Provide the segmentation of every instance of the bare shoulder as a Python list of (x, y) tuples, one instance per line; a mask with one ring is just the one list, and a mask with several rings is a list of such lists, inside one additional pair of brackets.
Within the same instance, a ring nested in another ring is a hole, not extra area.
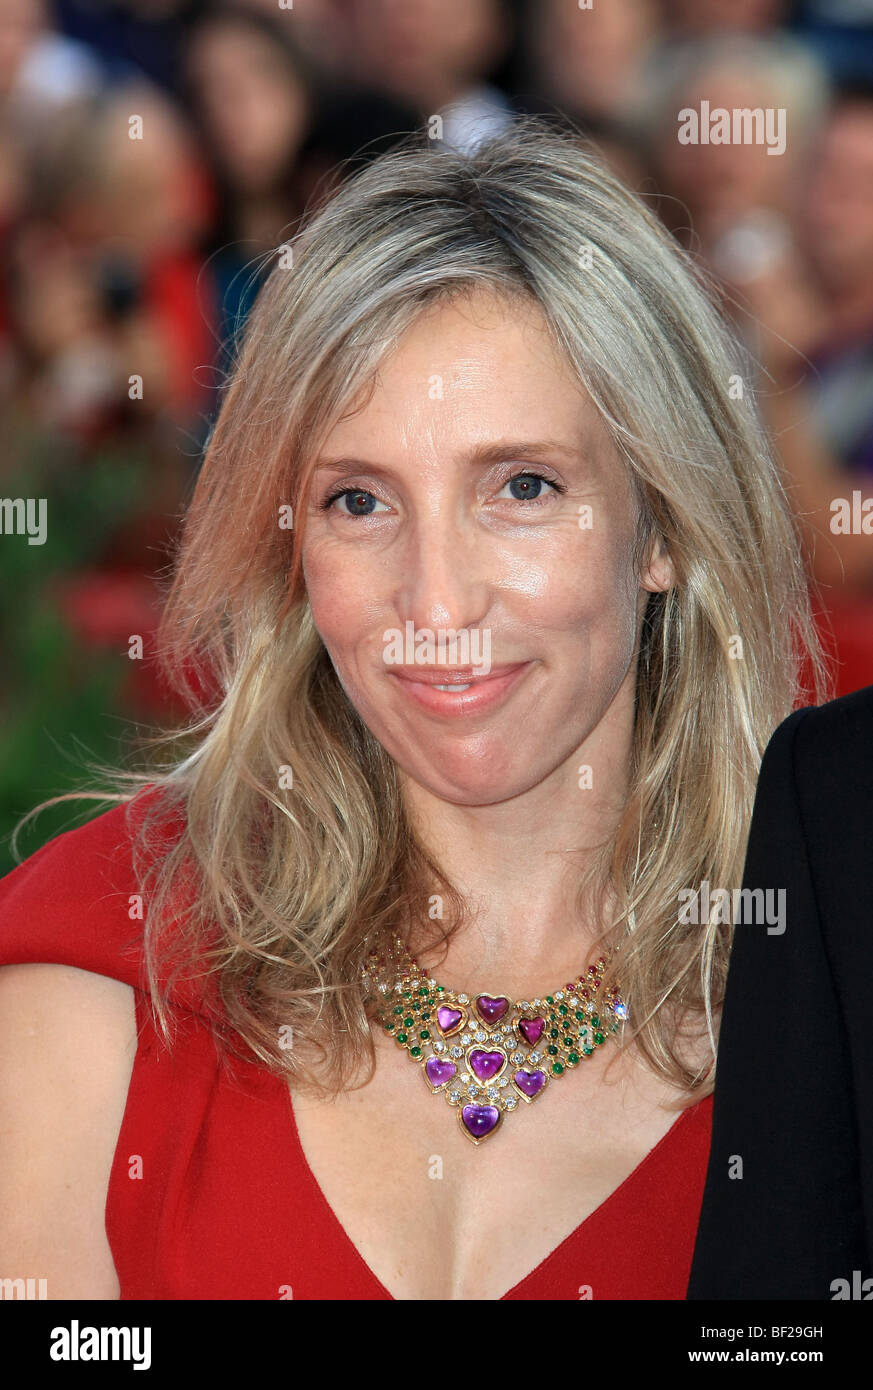
[(46, 1278), (48, 1298), (119, 1298), (120, 1290), (105, 1230), (104, 1215), (110, 1170), (124, 1112), (137, 1043), (134, 991), (121, 981), (66, 965), (34, 963), (0, 966), (0, 1248), (3, 1252), (2, 1279)]

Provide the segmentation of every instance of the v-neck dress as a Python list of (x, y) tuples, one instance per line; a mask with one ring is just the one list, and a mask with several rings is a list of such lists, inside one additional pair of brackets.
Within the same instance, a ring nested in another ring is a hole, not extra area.
[[(185, 1300), (381, 1300), (392, 1298), (351, 1241), (326, 1199), (301, 1148), (289, 1086), (255, 1061), (222, 1060), (202, 986), (183, 980), (172, 993), (179, 1025), (174, 1045), (169, 1051), (156, 1030), (146, 994), (128, 811), (146, 802), (140, 797), (52, 840), (0, 880), (0, 964), (58, 962), (122, 980), (134, 989), (139, 1039), (108, 1187), (104, 1223), (124, 1299)], [(710, 1147), (712, 1098), (681, 1111), (669, 1131), (605, 1201), (502, 1297), (506, 1300), (680, 1300), (686, 1293)]]

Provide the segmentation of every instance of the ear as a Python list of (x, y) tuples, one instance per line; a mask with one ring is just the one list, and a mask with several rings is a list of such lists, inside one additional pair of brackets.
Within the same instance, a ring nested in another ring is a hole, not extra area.
[(651, 592), (662, 592), (672, 587), (675, 582), (674, 568), (666, 547), (661, 538), (656, 536), (652, 541), (648, 561), (643, 570), (640, 581), (641, 587)]

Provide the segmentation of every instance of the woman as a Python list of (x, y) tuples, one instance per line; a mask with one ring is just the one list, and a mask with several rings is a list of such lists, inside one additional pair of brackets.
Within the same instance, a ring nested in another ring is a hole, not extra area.
[[(0, 886), (3, 1089), (13, 1117), (1, 1156), (4, 1246), (49, 1277), (49, 1295), (137, 1298), (684, 1298), (708, 1151), (714, 1040), (730, 930), (680, 921), (680, 892), (691, 883), (738, 881), (761, 749), (796, 697), (798, 650), (816, 653), (796, 535), (751, 405), (731, 386), (740, 361), (690, 263), (641, 203), (576, 142), (532, 121), (464, 156), (415, 144), (377, 160), (337, 193), (276, 265), (257, 303), (205, 457), (162, 627), (162, 658), (196, 704), (185, 754), (134, 782), (135, 797), (36, 852)], [(63, 1047), (43, 1026), (63, 1012)]]

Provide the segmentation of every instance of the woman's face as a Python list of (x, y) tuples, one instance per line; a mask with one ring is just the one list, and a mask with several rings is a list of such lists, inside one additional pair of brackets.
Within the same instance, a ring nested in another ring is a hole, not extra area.
[[(404, 773), (435, 796), (464, 805), (485, 805), (509, 799), (565, 772), (575, 777), (579, 749), (609, 761), (627, 756), (633, 709), (636, 643), (647, 596), (632, 569), (636, 513), (630, 484), (593, 407), (554, 347), (539, 308), (477, 293), (430, 309), (406, 331), (381, 369), (371, 398), (334, 428), (318, 460), (303, 535), (303, 569), (314, 621), (352, 705)], [(440, 632), (449, 643), (452, 631), (470, 638), (470, 652), (448, 650), (450, 665), (440, 665)], [(669, 565), (657, 558), (643, 586), (652, 591), (670, 583)], [(432, 682), (470, 685), (468, 692), (437, 692)]]

